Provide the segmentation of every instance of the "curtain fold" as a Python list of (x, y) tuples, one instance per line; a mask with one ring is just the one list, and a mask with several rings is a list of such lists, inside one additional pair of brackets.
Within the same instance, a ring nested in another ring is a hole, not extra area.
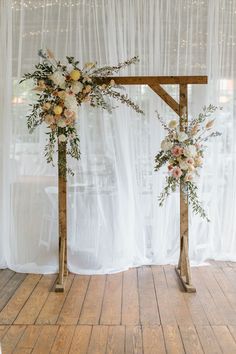
[(10, 208), (10, 188), (9, 181), (11, 172), (9, 163), (11, 134), (12, 130), (11, 117), (11, 101), (12, 79), (12, 70), (11, 66), (12, 50), (12, 1), (2, 0), (0, 3), (0, 268), (5, 267), (9, 258), (9, 246)]
[[(1, 78), (0, 132), (1, 194), (0, 264), (19, 271), (51, 273), (57, 270), (58, 237), (57, 232), (57, 170), (46, 164), (44, 157), (45, 132), (43, 127), (30, 136), (26, 127), (26, 117), (29, 103), (34, 99), (30, 83), (19, 84), (20, 77), (26, 72), (31, 71), (38, 60), (37, 55), (38, 48), (50, 48), (61, 61), (66, 55), (75, 56), (83, 64), (88, 61), (97, 61), (99, 65), (114, 64), (137, 54), (140, 58), (140, 63), (123, 71), (121, 75), (209, 75), (209, 85), (194, 85), (189, 88), (189, 112), (190, 118), (199, 113), (204, 104), (223, 105), (223, 110), (217, 113), (217, 128), (224, 134), (210, 143), (201, 177), (198, 182), (200, 197), (206, 208), (211, 220), (209, 224), (190, 214), (190, 254), (192, 264), (199, 264), (210, 258), (226, 260), (236, 260), (235, 205), (236, 201), (235, 170), (235, 108), (236, 0), (33, 0), (1, 0), (1, 44), (0, 72)], [(165, 172), (153, 173), (154, 158), (164, 134), (156, 117), (156, 109), (167, 120), (176, 116), (147, 86), (125, 87), (131, 98), (141, 105), (146, 114), (143, 118), (122, 105), (111, 114), (83, 106), (79, 113), (79, 129), (82, 156), (80, 162), (70, 161), (76, 175), (68, 179), (68, 223), (69, 269), (78, 273), (90, 274), (115, 272), (143, 264), (155, 264), (176, 263), (179, 251), (179, 194), (175, 193), (169, 198), (163, 208), (159, 208), (157, 198), (164, 185)], [(174, 85), (166, 88), (178, 101), (178, 91)]]

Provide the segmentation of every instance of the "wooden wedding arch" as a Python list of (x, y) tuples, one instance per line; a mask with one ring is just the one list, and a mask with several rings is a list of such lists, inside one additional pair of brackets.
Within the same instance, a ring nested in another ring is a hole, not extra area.
[[(99, 83), (108, 83), (111, 79), (115, 80), (116, 84), (123, 85), (148, 85), (170, 108), (176, 112), (180, 118), (183, 114), (188, 114), (188, 85), (197, 84), (207, 84), (207, 76), (134, 76), (132, 77), (113, 77), (99, 78)], [(67, 182), (65, 177), (61, 173), (59, 168), (58, 170), (58, 197), (59, 201), (58, 205), (59, 211), (59, 273), (57, 283), (55, 289), (56, 292), (63, 292), (65, 288), (65, 281), (68, 274), (67, 261)], [(188, 227), (188, 203), (185, 202), (182, 191), (180, 191), (180, 253), (178, 265), (176, 271), (186, 292), (196, 292), (195, 288), (192, 284), (190, 267), (188, 249), (189, 240)], [(169, 94), (166, 91), (161, 85), (167, 85), (170, 84), (179, 86), (179, 103)], [(58, 154), (58, 160), (66, 161), (66, 143), (64, 143), (59, 145)]]

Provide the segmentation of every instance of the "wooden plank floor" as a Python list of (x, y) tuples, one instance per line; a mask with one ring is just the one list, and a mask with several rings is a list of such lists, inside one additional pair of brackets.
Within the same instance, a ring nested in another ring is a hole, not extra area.
[(83, 276), (70, 274), (67, 281), (66, 292), (62, 294), (53, 292), (56, 275), (19, 274), (9, 270), (0, 270), (0, 339), (2, 354), (18, 353), (22, 354), (35, 353), (115, 354), (151, 354), (168, 353), (172, 354), (185, 353), (193, 354), (204, 353), (211, 354), (215, 353), (236, 354), (236, 263), (211, 261), (209, 266), (192, 268), (193, 282), (197, 289), (197, 294), (188, 294), (183, 292), (173, 266), (147, 266), (129, 270), (123, 273), (109, 275)]

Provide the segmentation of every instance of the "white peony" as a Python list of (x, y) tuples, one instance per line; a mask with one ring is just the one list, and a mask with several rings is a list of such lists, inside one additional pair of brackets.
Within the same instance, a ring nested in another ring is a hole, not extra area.
[(187, 161), (181, 160), (179, 160), (179, 166), (181, 170), (184, 170), (182, 171), (188, 170), (189, 166), (186, 162)]
[(179, 132), (177, 138), (179, 142), (183, 142), (188, 139), (188, 135), (184, 132)]
[(61, 128), (64, 128), (66, 125), (65, 121), (61, 119), (59, 119), (57, 123), (57, 126)]
[(196, 147), (193, 145), (189, 145), (185, 147), (184, 150), (184, 155), (187, 157), (192, 157), (194, 158), (196, 156), (197, 152)]
[(54, 84), (62, 88), (64, 88), (65, 84), (65, 78), (61, 72), (60, 71), (56, 71), (49, 77), (54, 83)]
[(169, 128), (171, 129), (175, 129), (177, 127), (178, 123), (176, 120), (171, 120), (168, 125)]
[(171, 149), (173, 145), (170, 141), (166, 140), (163, 140), (161, 143), (161, 148), (163, 151), (167, 151)]
[(84, 87), (84, 85), (80, 82), (76, 81), (78, 82), (73, 82), (71, 86), (71, 89), (74, 94), (78, 94), (78, 93), (82, 92), (82, 91)]
[(67, 139), (65, 135), (63, 134), (62, 134), (58, 136), (58, 141), (61, 142), (66, 142)]
[(69, 95), (67, 94), (65, 98), (65, 102), (64, 103), (66, 108), (75, 112), (77, 111), (78, 104), (77, 103), (76, 97), (73, 95)]

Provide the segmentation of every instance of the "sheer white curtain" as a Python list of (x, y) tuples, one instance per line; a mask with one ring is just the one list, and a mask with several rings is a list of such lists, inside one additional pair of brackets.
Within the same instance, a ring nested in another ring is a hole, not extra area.
[[(38, 61), (37, 52), (40, 47), (49, 48), (62, 60), (66, 55), (75, 55), (82, 63), (95, 60), (99, 65), (116, 63), (134, 55), (139, 55), (140, 63), (122, 74), (137, 75), (209, 75), (209, 85), (192, 86), (189, 90), (190, 100), (190, 117), (198, 113), (203, 105), (208, 103), (224, 105), (223, 113), (217, 115), (218, 128), (224, 135), (211, 143), (206, 161), (199, 184), (199, 192), (211, 219), (210, 225), (192, 215), (190, 219), (190, 246), (191, 262), (197, 264), (209, 258), (236, 260), (235, 199), (235, 101), (234, 88), (235, 84), (236, 12), (236, 1), (220, 0), (66, 0), (12, 0), (12, 52), (6, 37), (11, 38), (11, 31), (7, 27), (11, 21), (11, 2), (1, 0), (1, 46), (8, 45), (8, 54), (1, 58), (0, 71), (4, 81), (1, 92), (4, 111), (1, 115), (1, 144), (5, 165), (1, 172), (1, 183), (3, 210), (7, 210), (10, 202), (10, 212), (2, 216), (4, 222), (1, 226), (0, 240), (5, 246), (1, 248), (0, 258), (10, 267), (19, 271), (42, 272), (54, 272), (57, 268), (57, 187), (56, 170), (46, 164), (43, 155), (45, 137), (42, 130), (30, 136), (26, 128), (27, 104), (33, 99), (29, 84), (18, 85), (19, 79), (24, 73), (33, 69), (33, 65)], [(164, 176), (153, 172), (154, 155), (158, 151), (163, 133), (157, 120), (155, 110), (159, 111), (167, 121), (174, 115), (147, 86), (126, 88), (131, 97), (142, 106), (146, 113), (143, 118), (125, 107), (119, 107), (112, 115), (86, 107), (81, 108), (79, 125), (82, 159), (78, 162), (70, 161), (76, 173), (68, 182), (69, 228), (69, 270), (81, 273), (101, 273), (119, 271), (135, 265), (158, 263), (173, 263), (177, 261), (179, 246), (179, 198), (178, 193), (170, 197), (163, 209), (158, 206), (157, 197), (164, 185)], [(13, 84), (12, 112), (6, 115), (9, 105), (11, 80)], [(173, 85), (168, 89), (178, 100), (178, 93)], [(10, 69), (12, 57), (12, 76)]]

